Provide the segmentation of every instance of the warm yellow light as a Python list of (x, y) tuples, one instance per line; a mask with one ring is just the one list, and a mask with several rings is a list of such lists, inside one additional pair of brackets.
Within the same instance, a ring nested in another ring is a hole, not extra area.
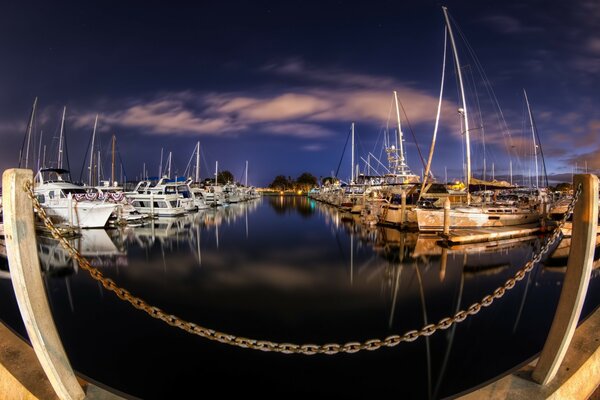
[(298, 190), (297, 193), (299, 195), (303, 194), (302, 193), (302, 190)]
[(285, 193), (282, 191), (280, 191), (280, 195), (283, 195)]

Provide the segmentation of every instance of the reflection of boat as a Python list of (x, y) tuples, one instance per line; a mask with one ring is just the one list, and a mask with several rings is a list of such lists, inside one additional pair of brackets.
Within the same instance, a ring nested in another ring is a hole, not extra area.
[[(69, 240), (74, 247), (78, 250), (81, 255), (88, 259), (93, 267), (98, 267), (116, 265), (120, 266), (127, 265), (127, 259), (125, 250), (119, 249), (106, 230), (83, 230), (80, 236)], [(69, 271), (73, 272), (78, 270), (78, 265), (71, 257), (67, 250), (61, 245), (59, 241), (53, 238), (40, 236), (37, 240), (39, 257), (42, 270), (52, 273), (56, 273)]]

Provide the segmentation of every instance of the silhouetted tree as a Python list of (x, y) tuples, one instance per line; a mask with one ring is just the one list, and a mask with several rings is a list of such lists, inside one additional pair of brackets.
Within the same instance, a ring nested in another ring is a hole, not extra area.
[(236, 181), (235, 180), (233, 175), (230, 171), (226, 170), (223, 170), (225, 171), (220, 171), (217, 176), (217, 179), (218, 183), (222, 184), (230, 182), (232, 183)]
[(273, 182), (269, 185), (270, 188), (278, 190), (285, 190), (291, 188), (292, 188), (291, 182), (283, 175), (279, 175), (274, 178)]
[(299, 176), (296, 180), (296, 185), (297, 189), (300, 189), (306, 192), (313, 188), (313, 187), (317, 186), (317, 178), (311, 174), (307, 172), (305, 172)]

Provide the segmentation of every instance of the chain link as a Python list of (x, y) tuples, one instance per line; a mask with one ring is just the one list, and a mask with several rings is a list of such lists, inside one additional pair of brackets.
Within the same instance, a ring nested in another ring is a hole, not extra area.
[(482, 308), (490, 306), (495, 300), (501, 298), (506, 292), (510, 290), (529, 273), (556, 241), (560, 234), (562, 227), (572, 213), (575, 205), (582, 191), (583, 186), (579, 185), (565, 214), (550, 236), (539, 250), (513, 277), (508, 279), (503, 286), (499, 287), (490, 295), (486, 295), (482, 300), (471, 305), (465, 310), (460, 310), (451, 317), (442, 318), (437, 324), (429, 324), (418, 330), (412, 330), (400, 335), (392, 335), (382, 339), (371, 339), (364, 342), (350, 342), (343, 344), (332, 343), (320, 345), (312, 344), (277, 343), (269, 341), (252, 339), (216, 331), (181, 319), (175, 315), (171, 315), (159, 308), (152, 306), (142, 299), (134, 296), (127, 290), (116, 285), (114, 281), (104, 276), (102, 272), (92, 266), (64, 237), (47, 215), (35, 196), (31, 181), (27, 181), (24, 189), (32, 201), (34, 208), (46, 227), (78, 263), (80, 267), (90, 273), (91, 277), (99, 282), (108, 290), (113, 292), (121, 299), (128, 302), (137, 309), (145, 311), (149, 316), (163, 321), (170, 325), (206, 339), (234, 346), (268, 352), (276, 352), (284, 354), (298, 354), (309, 355), (322, 354), (331, 355), (343, 353), (352, 354), (363, 350), (374, 351), (384, 347), (393, 347), (403, 342), (411, 342), (423, 336), (429, 336), (440, 330), (444, 330), (463, 321), (469, 316), (476, 315)]

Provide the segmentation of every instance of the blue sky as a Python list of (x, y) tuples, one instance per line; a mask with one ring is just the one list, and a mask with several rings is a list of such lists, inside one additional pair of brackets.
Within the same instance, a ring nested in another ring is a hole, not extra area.
[[(403, 122), (409, 164), (416, 174), (423, 168), (408, 123), (424, 157), (429, 149), (439, 96), (444, 38), (444, 22), (440, 3), (433, 1), (405, 2), (279, 1), (176, 3), (130, 1), (126, 2), (36, 2), (0, 5), (0, 138), (0, 169), (16, 166), (33, 98), (40, 98), (35, 127), (37, 148), (41, 131), (49, 161), (55, 158), (61, 107), (67, 106), (66, 124), (70, 166), (75, 178), (79, 177), (95, 114), (99, 114), (99, 133), (105, 171), (109, 171), (109, 140), (115, 133), (123, 167), (130, 180), (141, 174), (143, 162), (157, 175), (161, 149), (173, 153), (174, 170), (183, 173), (198, 139), (203, 149), (202, 175), (212, 174), (216, 160), (240, 179), (247, 159), (251, 184), (266, 185), (278, 174), (296, 176), (305, 171), (324, 177), (337, 169), (352, 120), (356, 123), (358, 160), (369, 152), (380, 155), (383, 128), (395, 125), (390, 109), (394, 89), (406, 111)], [(461, 61), (469, 84), (469, 107), (475, 128), (472, 132), (473, 169), (476, 176), (482, 173), (484, 154), (489, 175), (493, 164), (497, 175), (507, 174), (510, 159), (515, 175), (532, 171), (533, 147), (523, 101), (523, 87), (528, 91), (550, 175), (568, 179), (575, 165), (595, 171), (600, 168), (600, 105), (598, 101), (600, 65), (600, 4), (594, 1), (579, 0), (571, 2), (547, 1), (449, 1), (445, 3), (484, 70), (502, 110), (503, 121), (492, 105), (481, 77), (460, 36)], [(448, 59), (438, 146), (434, 158), (434, 174), (443, 178), (445, 167), (450, 178), (461, 177), (462, 150), (456, 81), (452, 61)], [(350, 175), (350, 158), (346, 151), (339, 174), (343, 178)]]

